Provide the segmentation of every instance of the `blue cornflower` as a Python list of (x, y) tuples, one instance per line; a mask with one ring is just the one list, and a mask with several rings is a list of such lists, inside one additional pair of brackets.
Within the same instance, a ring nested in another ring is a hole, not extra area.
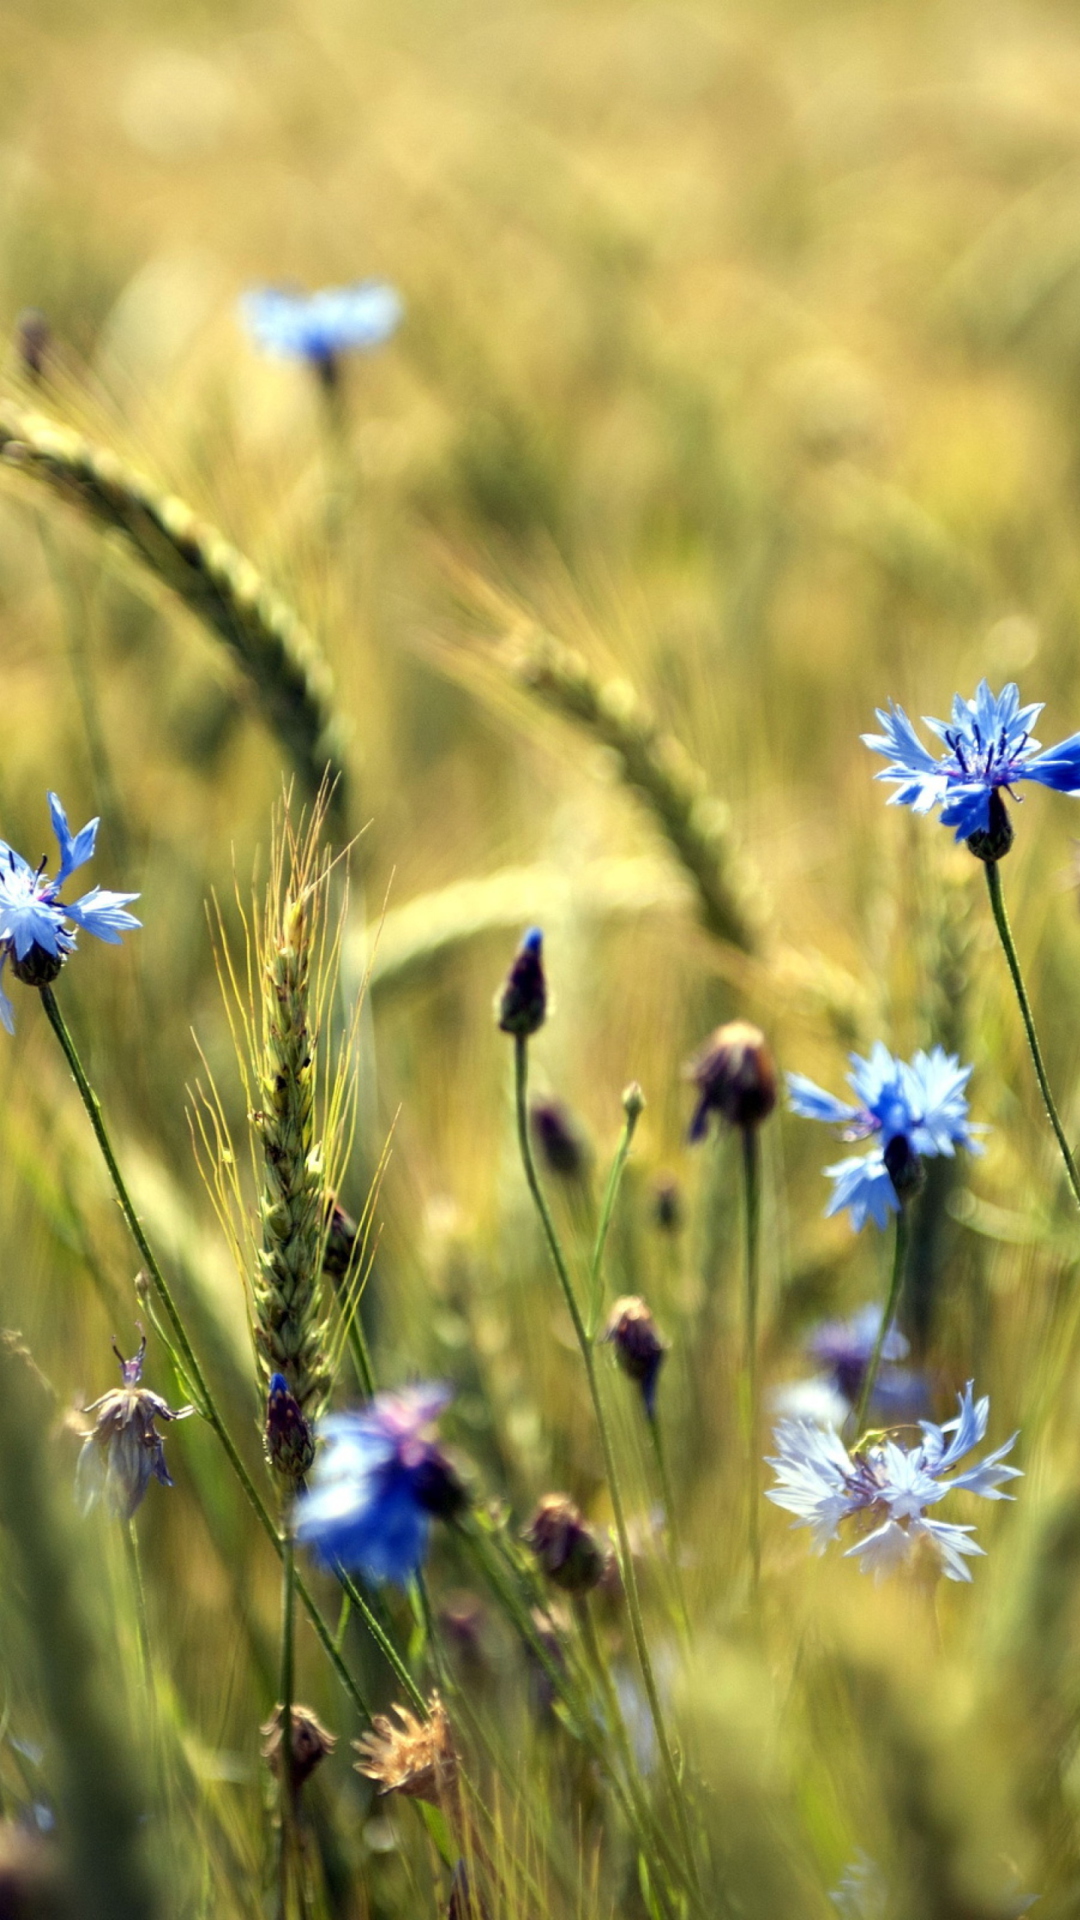
[(924, 1538), (937, 1551), (946, 1577), (966, 1582), (972, 1577), (964, 1559), (985, 1551), (971, 1538), (973, 1527), (929, 1519), (926, 1512), (952, 1491), (963, 1490), (991, 1500), (1014, 1497), (999, 1490), (1002, 1482), (1021, 1476), (1019, 1469), (1003, 1463), (1017, 1436), (960, 1473), (952, 1471), (985, 1437), (989, 1411), (988, 1397), (973, 1403), (971, 1381), (958, 1399), (958, 1417), (940, 1426), (920, 1420), (922, 1440), (909, 1450), (887, 1438), (850, 1455), (835, 1430), (809, 1421), (783, 1420), (774, 1431), (779, 1455), (770, 1459), (779, 1483), (765, 1496), (797, 1517), (794, 1524), (810, 1526), (815, 1550), (821, 1554), (847, 1518), (860, 1514), (877, 1524), (846, 1552), (880, 1576), (907, 1560)]
[(240, 304), (241, 315), (257, 343), (266, 351), (281, 357), (305, 359), (324, 374), (331, 373), (343, 351), (367, 351), (385, 342), (397, 329), (404, 311), (402, 299), (392, 285), (368, 279), (345, 288), (327, 288), (309, 295), (278, 288), (254, 289), (243, 295)]
[[(871, 1302), (845, 1319), (825, 1321), (815, 1328), (806, 1343), (807, 1352), (826, 1369), (808, 1379), (788, 1383), (775, 1391), (771, 1401), (776, 1412), (784, 1417), (825, 1422), (841, 1430), (858, 1400), (881, 1326), (882, 1307)], [(884, 1426), (915, 1419), (928, 1409), (928, 1393), (925, 1375), (901, 1364), (909, 1352), (909, 1343), (894, 1324), (887, 1332), (868, 1411), (871, 1421)]]
[[(106, 943), (119, 944), (122, 932), (142, 924), (124, 909), (139, 894), (114, 892), (95, 887), (72, 904), (57, 897), (72, 873), (92, 858), (99, 822), (95, 818), (72, 837), (64, 810), (56, 794), (49, 792), (48, 801), (61, 856), (59, 870), (52, 879), (44, 871), (45, 861), (35, 870), (5, 842), (0, 839), (0, 976), (9, 957), (17, 979), (40, 988), (55, 979), (68, 955), (75, 949), (76, 940), (66, 923), (73, 922)], [(0, 985), (0, 1021), (9, 1032), (14, 1032), (14, 1009)]]
[(465, 1503), (460, 1481), (427, 1431), (451, 1399), (451, 1389), (441, 1384), (425, 1384), (376, 1395), (361, 1411), (328, 1417), (316, 1430), (321, 1441), (308, 1492), (300, 1496), (295, 1509), (295, 1535), (325, 1567), (361, 1571), (370, 1578), (404, 1585), (419, 1569), (426, 1554), (431, 1516), (449, 1517)]
[(1018, 687), (1010, 682), (996, 698), (984, 678), (970, 702), (955, 695), (951, 724), (924, 715), (924, 723), (944, 744), (948, 751), (938, 760), (923, 746), (904, 710), (891, 701), (889, 711), (876, 710), (883, 734), (863, 734), (864, 744), (890, 761), (875, 777), (897, 785), (888, 804), (911, 806), (916, 813), (926, 813), (940, 803), (942, 824), (955, 828), (957, 841), (991, 831), (991, 801), (996, 795), (999, 817), (1005, 818), (1000, 790), (1010, 791), (1020, 780), (1032, 780), (1074, 795), (1080, 793), (1080, 732), (1044, 752), (1030, 733), (1044, 703), (1020, 707)]
[(858, 1097), (856, 1104), (841, 1101), (798, 1073), (787, 1074), (790, 1103), (796, 1114), (842, 1127), (845, 1141), (875, 1138), (873, 1150), (824, 1169), (836, 1184), (825, 1215), (849, 1208), (854, 1229), (860, 1230), (869, 1214), (880, 1229), (901, 1205), (896, 1183), (901, 1166), (909, 1177), (917, 1157), (952, 1156), (956, 1144), (980, 1151), (969, 1124), (965, 1089), (971, 1070), (938, 1046), (927, 1053), (920, 1050), (910, 1062), (899, 1061), (878, 1041), (868, 1060), (852, 1054), (849, 1083)]

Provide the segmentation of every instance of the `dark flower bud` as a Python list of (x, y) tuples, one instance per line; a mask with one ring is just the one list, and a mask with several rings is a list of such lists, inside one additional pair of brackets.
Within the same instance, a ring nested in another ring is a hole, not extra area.
[(658, 1230), (664, 1233), (674, 1235), (680, 1232), (683, 1224), (683, 1206), (680, 1188), (674, 1176), (664, 1175), (656, 1181), (653, 1192), (653, 1219)]
[(573, 1593), (583, 1593), (597, 1586), (604, 1575), (610, 1551), (586, 1524), (579, 1508), (567, 1495), (549, 1494), (541, 1499), (522, 1537), (536, 1556), (543, 1570), (556, 1586)]
[(21, 369), (30, 381), (39, 382), (44, 374), (52, 338), (51, 328), (47, 316), (37, 308), (26, 308), (18, 315), (15, 327), (15, 342)]
[(705, 1137), (710, 1113), (715, 1112), (731, 1125), (744, 1129), (758, 1126), (774, 1109), (777, 1097), (776, 1069), (763, 1033), (756, 1027), (739, 1019), (718, 1027), (687, 1070), (698, 1089), (698, 1102), (688, 1131), (691, 1142)]
[(10, 953), (10, 962), (13, 974), (21, 983), (38, 988), (50, 985), (59, 976), (67, 955), (63, 952), (52, 953), (44, 946), (35, 941), (20, 960), (12, 949)]
[(315, 1442), (311, 1426), (292, 1392), (284, 1375), (274, 1372), (269, 1382), (265, 1431), (264, 1437), (268, 1459), (277, 1471), (294, 1480), (302, 1479), (313, 1463), (315, 1456)]
[(587, 1172), (590, 1158), (587, 1146), (565, 1106), (557, 1100), (540, 1100), (533, 1104), (530, 1117), (534, 1137), (539, 1154), (549, 1172), (556, 1176), (570, 1180), (581, 1180)]
[(435, 1445), (429, 1445), (422, 1459), (409, 1470), (409, 1486), (412, 1497), (417, 1505), (436, 1518), (448, 1521), (458, 1517), (470, 1504), (468, 1491), (453, 1465)]
[(631, 1128), (635, 1127), (646, 1106), (646, 1102), (643, 1090), (637, 1081), (632, 1081), (624, 1090), (622, 1097), (622, 1104), (626, 1118)]
[(357, 1224), (335, 1198), (331, 1209), (323, 1258), (323, 1272), (335, 1281), (343, 1279), (349, 1271), (358, 1231)]
[(883, 1151), (884, 1163), (898, 1198), (903, 1203), (912, 1198), (922, 1185), (925, 1178), (925, 1172), (922, 1160), (905, 1134), (895, 1134)]
[(614, 1303), (603, 1338), (614, 1346), (618, 1363), (627, 1376), (640, 1385), (646, 1412), (650, 1420), (654, 1415), (658, 1375), (667, 1350), (648, 1305), (638, 1296), (625, 1296)]
[(545, 1021), (547, 1000), (546, 983), (542, 960), (542, 931), (533, 927), (524, 936), (509, 972), (497, 1004), (499, 1030), (520, 1037), (528, 1037), (537, 1032)]
[(995, 786), (989, 795), (988, 827), (969, 836), (966, 842), (969, 851), (977, 858), (988, 863), (996, 862), (1009, 853), (1014, 840), (1014, 829), (1007, 809), (999, 789)]
[[(313, 1710), (295, 1701), (290, 1708), (290, 1723), (292, 1758), (292, 1782), (295, 1789), (302, 1786), (322, 1760), (333, 1752), (337, 1743), (336, 1737), (323, 1727)], [(276, 1777), (279, 1773), (283, 1738), (283, 1710), (279, 1704), (270, 1718), (260, 1729), (263, 1736), (261, 1754)]]

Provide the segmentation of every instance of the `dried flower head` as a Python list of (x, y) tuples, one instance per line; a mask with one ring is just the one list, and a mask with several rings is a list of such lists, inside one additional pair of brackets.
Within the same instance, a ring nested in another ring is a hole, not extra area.
[(647, 1416), (653, 1418), (659, 1372), (667, 1350), (667, 1344), (660, 1335), (651, 1311), (643, 1299), (636, 1296), (624, 1296), (614, 1303), (602, 1338), (614, 1346), (618, 1364), (629, 1377), (640, 1385)]
[(511, 967), (497, 1002), (498, 1025), (501, 1031), (523, 1038), (533, 1035), (544, 1024), (547, 1008), (547, 990), (542, 958), (543, 935), (540, 929), (534, 927), (525, 934)]
[[(333, 1752), (337, 1743), (337, 1737), (324, 1728), (312, 1709), (294, 1701), (290, 1711), (293, 1785), (302, 1786), (322, 1760)], [(263, 1736), (261, 1754), (276, 1777), (279, 1771), (283, 1732), (283, 1710), (279, 1704), (260, 1730)]]
[(582, 1593), (596, 1587), (602, 1580), (611, 1557), (610, 1550), (587, 1524), (575, 1502), (564, 1494), (548, 1494), (541, 1499), (522, 1537), (536, 1556), (543, 1570), (554, 1584), (569, 1592)]
[(178, 1421), (196, 1412), (192, 1405), (173, 1411), (162, 1398), (139, 1385), (147, 1343), (144, 1335), (137, 1354), (127, 1361), (113, 1344), (122, 1369), (123, 1387), (110, 1391), (84, 1410), (98, 1415), (92, 1430), (85, 1436), (77, 1467), (77, 1492), (86, 1511), (102, 1496), (111, 1511), (124, 1519), (130, 1519), (142, 1501), (152, 1476), (170, 1488), (173, 1484), (165, 1464), (162, 1439), (156, 1430), (155, 1421)]
[(428, 1718), (423, 1721), (408, 1709), (396, 1704), (392, 1710), (400, 1725), (384, 1715), (374, 1716), (371, 1731), (353, 1744), (360, 1757), (356, 1764), (357, 1770), (377, 1783), (380, 1794), (398, 1792), (442, 1807), (453, 1794), (457, 1783), (458, 1762), (447, 1715), (437, 1692), (428, 1701)]
[(774, 1109), (777, 1097), (777, 1076), (772, 1056), (761, 1029), (739, 1019), (718, 1027), (687, 1070), (698, 1090), (698, 1099), (689, 1130), (690, 1141), (698, 1141), (706, 1135), (710, 1114), (714, 1112), (731, 1125), (744, 1129), (758, 1126)]

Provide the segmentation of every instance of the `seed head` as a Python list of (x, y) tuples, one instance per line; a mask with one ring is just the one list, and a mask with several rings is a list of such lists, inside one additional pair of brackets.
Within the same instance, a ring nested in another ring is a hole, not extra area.
[(535, 1034), (544, 1023), (547, 1009), (547, 991), (542, 959), (542, 931), (533, 927), (525, 934), (508, 974), (497, 1004), (498, 1025), (501, 1031), (523, 1038)]
[(397, 1725), (386, 1715), (375, 1715), (371, 1731), (352, 1744), (360, 1757), (356, 1764), (357, 1771), (376, 1782), (381, 1796), (395, 1791), (440, 1807), (454, 1792), (457, 1782), (458, 1763), (448, 1718), (437, 1692), (428, 1701), (428, 1718), (422, 1721), (408, 1709), (396, 1704), (391, 1710), (401, 1724)]
[(170, 1488), (173, 1484), (165, 1463), (162, 1441), (154, 1422), (184, 1419), (196, 1411), (192, 1405), (173, 1411), (162, 1398), (139, 1385), (146, 1346), (144, 1335), (136, 1355), (126, 1361), (115, 1346), (124, 1384), (90, 1405), (85, 1412), (98, 1414), (93, 1429), (85, 1435), (76, 1473), (77, 1490), (86, 1511), (102, 1496), (112, 1512), (122, 1519), (130, 1519), (140, 1504), (153, 1476)]
[(583, 1593), (597, 1586), (604, 1577), (610, 1558), (610, 1551), (587, 1525), (577, 1505), (565, 1494), (548, 1494), (541, 1499), (522, 1537), (536, 1556), (543, 1570), (554, 1584), (568, 1592)]
[[(336, 1737), (324, 1728), (312, 1709), (294, 1702), (290, 1710), (293, 1785), (298, 1787), (303, 1785), (323, 1759), (333, 1752), (337, 1743)], [(283, 1709), (278, 1705), (269, 1719), (260, 1729), (263, 1736), (261, 1752), (275, 1776), (279, 1773), (283, 1735)]]
[(687, 1070), (698, 1089), (698, 1100), (689, 1130), (690, 1141), (698, 1141), (706, 1134), (710, 1112), (715, 1112), (728, 1123), (744, 1130), (758, 1126), (774, 1109), (777, 1097), (777, 1080), (774, 1062), (763, 1033), (755, 1025), (739, 1020), (718, 1027)]
[(650, 1419), (654, 1417), (656, 1392), (659, 1374), (667, 1349), (666, 1343), (660, 1335), (650, 1309), (639, 1296), (625, 1296), (614, 1303), (603, 1338), (614, 1346), (618, 1363), (627, 1376), (640, 1385), (646, 1412)]

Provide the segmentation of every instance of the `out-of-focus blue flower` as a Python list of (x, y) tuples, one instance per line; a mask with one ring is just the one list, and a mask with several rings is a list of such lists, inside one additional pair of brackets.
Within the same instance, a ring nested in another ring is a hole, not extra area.
[(403, 301), (392, 285), (368, 279), (348, 287), (323, 289), (310, 295), (272, 287), (252, 290), (241, 297), (240, 308), (244, 321), (257, 343), (267, 352), (283, 357), (304, 359), (322, 368), (333, 363), (344, 352), (369, 350), (385, 342), (395, 332), (403, 316)]
[(776, 1471), (778, 1484), (767, 1492), (768, 1499), (796, 1515), (795, 1524), (809, 1526), (815, 1551), (820, 1552), (837, 1536), (842, 1522), (858, 1514), (875, 1523), (846, 1553), (881, 1577), (903, 1563), (925, 1538), (938, 1554), (946, 1578), (970, 1581), (966, 1558), (984, 1552), (972, 1537), (973, 1527), (929, 1519), (926, 1512), (952, 1491), (963, 1490), (988, 1499), (1013, 1498), (999, 1490), (1003, 1482), (1020, 1476), (1020, 1470), (1004, 1463), (1017, 1436), (960, 1473), (953, 1470), (985, 1438), (989, 1409), (988, 1397), (973, 1403), (971, 1381), (958, 1400), (958, 1417), (940, 1426), (921, 1420), (922, 1440), (909, 1450), (888, 1438), (851, 1456), (834, 1430), (806, 1421), (781, 1421), (774, 1434), (779, 1451), (769, 1462)]
[(896, 784), (888, 804), (909, 806), (919, 814), (941, 805), (941, 823), (955, 828), (957, 841), (990, 830), (990, 796), (1000, 789), (1010, 790), (1020, 780), (1030, 780), (1072, 794), (1080, 793), (1080, 732), (1044, 752), (1030, 733), (1044, 703), (1020, 706), (1018, 687), (1010, 682), (996, 698), (984, 678), (971, 701), (954, 696), (951, 724), (924, 715), (924, 723), (943, 743), (948, 751), (938, 760), (923, 746), (904, 710), (891, 702), (888, 710), (876, 710), (883, 733), (862, 735), (864, 743), (890, 763), (874, 777)]
[(379, 1393), (359, 1412), (329, 1416), (316, 1429), (321, 1443), (312, 1472), (310, 1490), (297, 1500), (294, 1527), (297, 1540), (310, 1547), (319, 1562), (329, 1568), (364, 1572), (368, 1577), (403, 1585), (418, 1572), (426, 1553), (432, 1513), (447, 1515), (460, 1506), (460, 1484), (428, 1430), (452, 1397), (448, 1386), (425, 1383), (398, 1391)]
[(833, 1904), (846, 1920), (883, 1920), (886, 1912), (886, 1888), (879, 1869), (866, 1853), (860, 1850), (845, 1870), (837, 1886), (829, 1896)]
[(971, 1071), (937, 1045), (930, 1053), (919, 1051), (909, 1063), (895, 1059), (881, 1041), (876, 1043), (868, 1060), (852, 1054), (848, 1082), (857, 1096), (855, 1104), (839, 1100), (799, 1073), (786, 1075), (791, 1107), (799, 1115), (842, 1127), (845, 1141), (873, 1138), (876, 1144), (868, 1154), (851, 1157), (824, 1170), (836, 1184), (825, 1215), (849, 1208), (854, 1229), (860, 1230), (869, 1214), (880, 1229), (901, 1205), (885, 1158), (895, 1140), (905, 1140), (912, 1154), (922, 1157), (952, 1156), (957, 1143), (973, 1151), (981, 1151), (969, 1125), (965, 1090)]
[[(805, 1342), (808, 1353), (826, 1370), (806, 1379), (790, 1382), (775, 1390), (770, 1401), (775, 1412), (784, 1418), (808, 1420), (842, 1429), (858, 1400), (883, 1316), (881, 1305), (869, 1303), (847, 1318), (822, 1322)], [(905, 1360), (909, 1350), (907, 1339), (894, 1325), (887, 1334), (868, 1412), (871, 1424), (886, 1426), (913, 1422), (928, 1410), (929, 1398), (925, 1376), (920, 1372), (896, 1363)]]
[[(64, 810), (55, 792), (47, 795), (61, 863), (52, 879), (44, 871), (45, 861), (35, 870), (5, 842), (0, 839), (0, 977), (9, 958), (16, 976), (29, 985), (44, 986), (54, 979), (77, 942), (67, 923), (73, 922), (106, 943), (119, 944), (122, 932), (142, 924), (124, 909), (138, 894), (107, 891), (96, 886), (73, 903), (62, 902), (58, 894), (73, 872), (92, 858), (99, 821), (94, 819), (72, 836)], [(14, 1032), (14, 1009), (0, 985), (0, 1021), (9, 1032)]]

